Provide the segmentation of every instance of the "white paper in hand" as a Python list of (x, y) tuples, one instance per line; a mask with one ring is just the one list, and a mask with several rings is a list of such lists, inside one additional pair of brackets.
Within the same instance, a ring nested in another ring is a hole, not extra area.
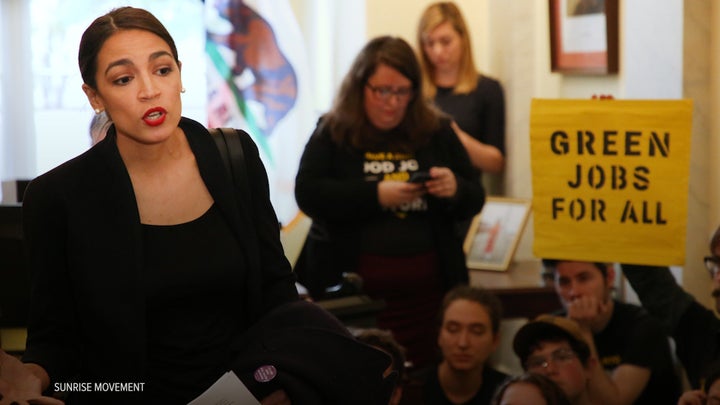
[(233, 371), (228, 371), (203, 393), (187, 405), (260, 405), (260, 402), (252, 395), (248, 389), (236, 375)]

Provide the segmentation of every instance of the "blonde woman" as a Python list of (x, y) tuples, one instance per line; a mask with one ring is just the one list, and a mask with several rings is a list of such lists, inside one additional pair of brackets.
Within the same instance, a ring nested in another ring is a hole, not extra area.
[(467, 26), (459, 8), (452, 2), (440, 2), (429, 5), (422, 15), (417, 30), (417, 45), (423, 73), (423, 95), (427, 98), (433, 100), (438, 107), (453, 118), (453, 127), (469, 155), (473, 165), (482, 172), (497, 174), (503, 171), (505, 163), (504, 151), (505, 135), (505, 109), (503, 89), (498, 81), (477, 71), (472, 55), (471, 42)]

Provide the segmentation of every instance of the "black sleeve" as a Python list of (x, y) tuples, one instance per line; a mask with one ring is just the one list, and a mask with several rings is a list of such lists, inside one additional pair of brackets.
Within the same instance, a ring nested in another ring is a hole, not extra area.
[[(321, 130), (321, 123), (307, 143), (300, 161), (298, 172), (296, 177), (295, 194), (298, 205), (303, 212), (313, 219), (322, 218), (323, 220), (336, 222), (359, 221), (378, 215), (382, 212), (378, 199), (377, 181), (366, 181), (361, 176), (355, 177), (340, 173), (341, 168), (351, 164), (352, 155), (348, 152), (342, 150), (332, 141), (328, 132)], [(343, 159), (342, 163), (334, 164)]]
[(490, 145), (495, 146), (505, 156), (505, 131), (506, 127), (505, 116), (505, 101), (503, 89), (499, 81), (485, 77), (481, 77), (478, 86), (478, 96), (481, 97), (480, 103), (485, 111), (485, 118), (483, 125), (481, 136), (481, 141)]
[(79, 329), (75, 307), (79, 303), (73, 302), (67, 256), (67, 216), (61, 190), (57, 189), (57, 182), (50, 182), (46, 176), (41, 176), (30, 183), (24, 196), (23, 205), (23, 219), (24, 237), (31, 279), (31, 294), (28, 323), (28, 337), (23, 358), (23, 362), (36, 363), (43, 367), (53, 381), (60, 380), (71, 381), (72, 377), (79, 372), (79, 349), (77, 345), (77, 333)]
[(674, 339), (677, 356), (682, 363), (687, 373), (689, 381), (694, 388), (699, 388), (701, 379), (704, 375), (709, 364), (715, 361), (720, 361), (720, 321), (713, 311), (705, 307), (696, 301), (693, 296), (686, 292), (678, 285), (667, 267), (659, 267), (622, 264), (623, 272), (640, 299), (643, 305), (651, 315), (661, 323), (666, 332)]
[(720, 321), (713, 311), (694, 301), (686, 310), (672, 336), (676, 344), (676, 352), (686, 371), (691, 385), (698, 390), (701, 386), (701, 381), (710, 370), (710, 366), (715, 365), (720, 361)]
[(623, 273), (638, 296), (644, 308), (653, 316), (659, 320), (668, 334), (672, 334), (676, 329), (682, 315), (694, 300), (692, 296), (686, 292), (677, 284), (668, 267), (622, 264)]

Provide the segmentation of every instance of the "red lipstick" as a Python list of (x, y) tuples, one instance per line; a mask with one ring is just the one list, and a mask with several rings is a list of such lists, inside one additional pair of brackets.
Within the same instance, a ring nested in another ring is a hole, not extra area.
[(142, 119), (147, 125), (152, 126), (156, 126), (160, 125), (164, 122), (167, 115), (167, 111), (161, 107), (155, 107), (146, 111)]

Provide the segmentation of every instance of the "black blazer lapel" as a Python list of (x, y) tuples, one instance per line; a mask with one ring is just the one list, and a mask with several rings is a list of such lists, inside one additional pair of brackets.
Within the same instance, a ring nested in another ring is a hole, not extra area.
[[(82, 267), (86, 285), (97, 287), (78, 291), (78, 295), (88, 297), (86, 312), (88, 317), (99, 318), (100, 322), (91, 322), (99, 329), (93, 332), (99, 336), (90, 338), (101, 349), (99, 353), (107, 353), (108, 361), (115, 361), (114, 365), (108, 365), (108, 372), (114, 368), (118, 378), (125, 376), (143, 376), (146, 355), (146, 313), (143, 271), (143, 238), (138, 209), (130, 178), (118, 150), (113, 126), (105, 139), (89, 151), (87, 172), (82, 176), (87, 183), (78, 185), (79, 193), (88, 193), (85, 197), (81, 194), (77, 198), (90, 201), (94, 208), (78, 201), (79, 209), (87, 211), (86, 222), (81, 226), (89, 231), (87, 238), (94, 247)], [(108, 335), (100, 332), (108, 321), (116, 324), (109, 327), (115, 332)], [(91, 306), (103, 308), (104, 314), (98, 314)], [(99, 358), (96, 363), (101, 363), (105, 359)]]

